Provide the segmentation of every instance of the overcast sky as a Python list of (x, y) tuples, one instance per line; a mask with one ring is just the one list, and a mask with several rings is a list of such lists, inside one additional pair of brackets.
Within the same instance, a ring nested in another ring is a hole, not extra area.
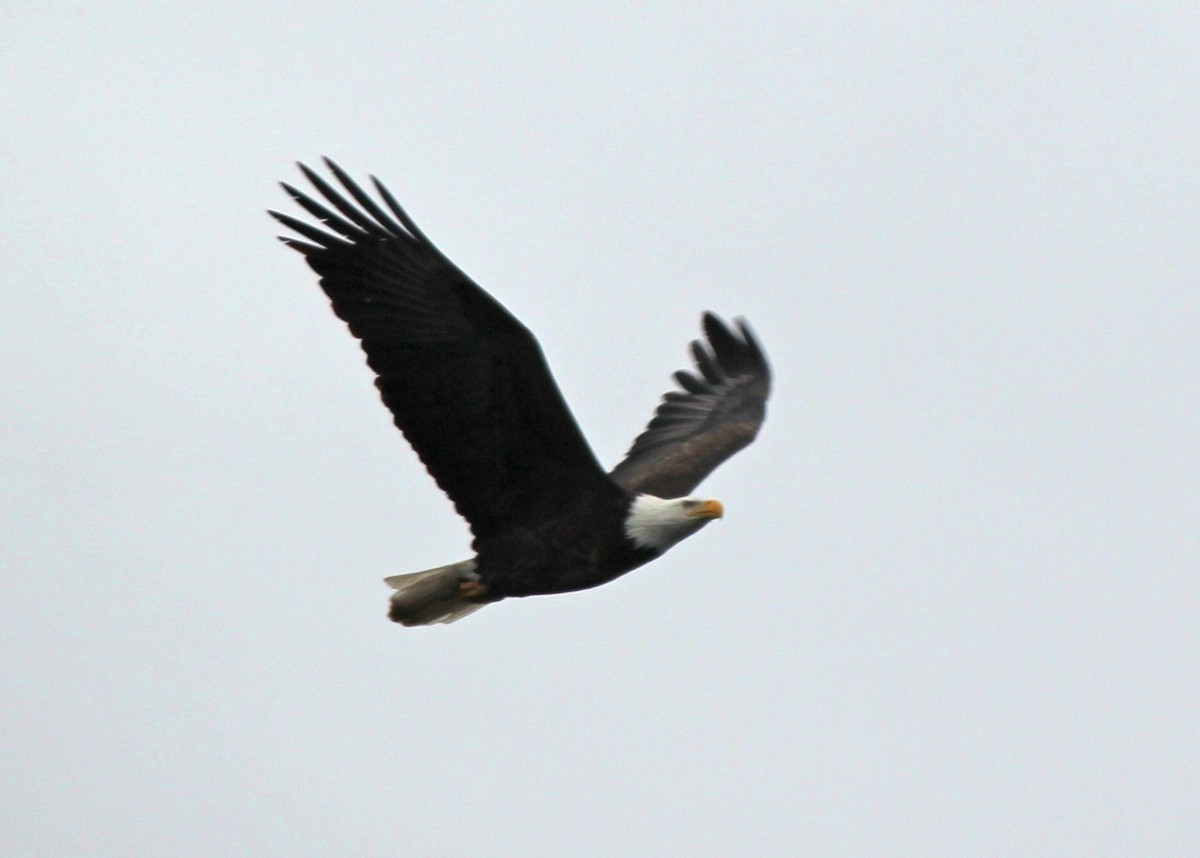
[[(1200, 854), (1200, 386), (1200, 15), (1194, 3), (653, 4), (194, 4), (6, 2), (0, 16), (2, 220), (0, 559), (0, 853), (16, 856), (683, 856), (1176, 856)], [(357, 347), (264, 210), (289, 206), (275, 182), (327, 153), (358, 177), (378, 174), (443, 250), (537, 332), (564, 391), (602, 461), (614, 463), (651, 414), (706, 310), (749, 317), (771, 356), (777, 383), (763, 435), (704, 484), (727, 516), (652, 565), (589, 593), (503, 602), (454, 625), (409, 630), (387, 622), (384, 577), (466, 557), (470, 535), (390, 423)]]

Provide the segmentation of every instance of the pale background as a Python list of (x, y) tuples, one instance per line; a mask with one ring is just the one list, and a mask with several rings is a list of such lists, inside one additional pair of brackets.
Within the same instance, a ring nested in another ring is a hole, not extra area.
[[(1200, 14), (1195, 3), (705, 3), (327, 4), (9, 3), (0, 19), (3, 415), (0, 652), (0, 854), (18, 856), (678, 856), (1179, 856), (1200, 854), (1200, 465), (1200, 289)], [(614, 462), (650, 415), (706, 309), (749, 316), (770, 353), (778, 381), (763, 436), (704, 485), (728, 516), (653, 565), (592, 593), (502, 603), (453, 626), (408, 630), (386, 622), (384, 577), (465, 557), (468, 533), (390, 424), (357, 348), (263, 210), (289, 204), (274, 183), (323, 154), (384, 179), (442, 249), (537, 331), (568, 398), (603, 462)]]

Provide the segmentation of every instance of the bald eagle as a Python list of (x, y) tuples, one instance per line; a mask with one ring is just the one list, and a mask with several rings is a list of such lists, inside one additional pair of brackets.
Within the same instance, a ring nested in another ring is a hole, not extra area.
[(704, 338), (690, 344), (696, 371), (675, 373), (680, 389), (666, 393), (651, 422), (612, 472), (602, 469), (570, 412), (531, 331), (434, 247), (381, 182), (372, 177), (379, 201), (369, 195), (335, 163), (325, 160), (344, 193), (302, 163), (300, 169), (325, 202), (282, 182), (285, 192), (325, 228), (276, 211), (269, 213), (297, 235), (279, 239), (304, 256), (338, 315), (361, 344), (381, 395), (396, 424), (472, 530), (473, 558), (433, 569), (389, 577), (391, 620), (408, 626), (449, 622), (503, 598), (577, 591), (601, 585), (652, 560), (723, 513), (720, 502), (689, 495), (714, 468), (754, 439), (763, 421), (772, 377), (764, 352), (744, 320), (730, 326), (709, 312), (702, 317)]

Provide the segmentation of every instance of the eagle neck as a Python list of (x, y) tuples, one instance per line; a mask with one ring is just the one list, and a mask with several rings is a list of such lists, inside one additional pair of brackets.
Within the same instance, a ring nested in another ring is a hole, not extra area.
[(625, 536), (637, 548), (662, 553), (696, 529), (697, 523), (683, 516), (678, 500), (669, 500), (646, 494), (638, 494), (631, 502), (624, 526)]

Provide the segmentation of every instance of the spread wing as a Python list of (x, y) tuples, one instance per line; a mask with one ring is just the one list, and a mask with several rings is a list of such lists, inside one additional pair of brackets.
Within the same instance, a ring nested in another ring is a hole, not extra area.
[(618, 492), (600, 467), (561, 395), (534, 336), (510, 313), (447, 259), (423, 234), (378, 179), (371, 178), (386, 210), (332, 161), (325, 162), (349, 197), (302, 164), (300, 168), (324, 201), (282, 184), (287, 193), (325, 228), (274, 211), (270, 214), (301, 237), (280, 237), (285, 244), (301, 253), (316, 274), (336, 313), (361, 342), (386, 407), (435, 480), (470, 525), (477, 539), (562, 509), (564, 499), (599, 486)]
[(715, 468), (754, 439), (764, 419), (771, 381), (770, 369), (761, 346), (744, 320), (734, 319), (734, 330), (712, 313), (703, 314), (705, 340), (692, 341), (691, 348), (697, 372), (680, 371), (674, 375), (682, 390), (666, 393), (651, 422), (610, 476), (625, 489), (670, 498), (688, 495)]

